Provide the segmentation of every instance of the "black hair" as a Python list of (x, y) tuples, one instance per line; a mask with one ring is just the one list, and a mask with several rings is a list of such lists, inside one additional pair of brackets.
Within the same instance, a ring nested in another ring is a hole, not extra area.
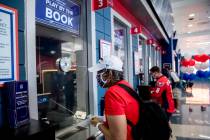
[(122, 80), (124, 80), (124, 73), (120, 71), (109, 69), (105, 69), (101, 71), (102, 73), (102, 71), (106, 73), (107, 74), (112, 73), (112, 83), (114, 83), (118, 82)]
[(161, 73), (160, 72), (160, 68), (157, 66), (153, 66), (150, 70), (150, 72), (154, 73), (155, 72)]
[(112, 72), (112, 78), (114, 82), (116, 82), (120, 81), (124, 79), (124, 75), (123, 72), (115, 70), (108, 70)]

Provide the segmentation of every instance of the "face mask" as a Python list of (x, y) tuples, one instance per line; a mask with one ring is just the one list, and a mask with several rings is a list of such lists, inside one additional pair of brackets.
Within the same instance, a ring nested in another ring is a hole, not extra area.
[(99, 73), (101, 74), (97, 74), (96, 78), (99, 85), (100, 86), (103, 88), (107, 82), (107, 80), (103, 80), (103, 74), (105, 73)]

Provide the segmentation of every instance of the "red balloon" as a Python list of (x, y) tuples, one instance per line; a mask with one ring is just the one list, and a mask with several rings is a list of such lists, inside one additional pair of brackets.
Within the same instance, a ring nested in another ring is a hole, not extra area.
[(184, 58), (181, 62), (181, 65), (187, 67), (189, 64), (189, 62), (185, 59)]
[(195, 55), (194, 58), (196, 61), (201, 62), (201, 58), (200, 55)]
[(188, 62), (189, 67), (190, 66), (194, 66), (195, 65), (195, 61), (192, 59), (191, 58)]
[(201, 62), (206, 62), (209, 58), (209, 56), (205, 54), (202, 54), (200, 57), (201, 61), (200, 59)]

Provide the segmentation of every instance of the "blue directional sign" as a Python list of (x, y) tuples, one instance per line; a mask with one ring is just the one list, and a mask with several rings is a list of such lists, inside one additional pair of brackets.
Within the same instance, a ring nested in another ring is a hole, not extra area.
[(60, 30), (64, 30), (79, 35), (80, 24), (81, 10), (81, 6), (69, 0), (36, 0), (36, 21), (39, 23), (41, 23), (55, 28)]

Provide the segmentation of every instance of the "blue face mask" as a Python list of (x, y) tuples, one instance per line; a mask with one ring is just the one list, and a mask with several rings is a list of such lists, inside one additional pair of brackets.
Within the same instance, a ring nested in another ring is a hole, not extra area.
[(107, 80), (103, 80), (103, 74), (106, 72), (101, 73), (97, 74), (96, 78), (99, 85), (100, 86), (103, 88), (107, 82)]

